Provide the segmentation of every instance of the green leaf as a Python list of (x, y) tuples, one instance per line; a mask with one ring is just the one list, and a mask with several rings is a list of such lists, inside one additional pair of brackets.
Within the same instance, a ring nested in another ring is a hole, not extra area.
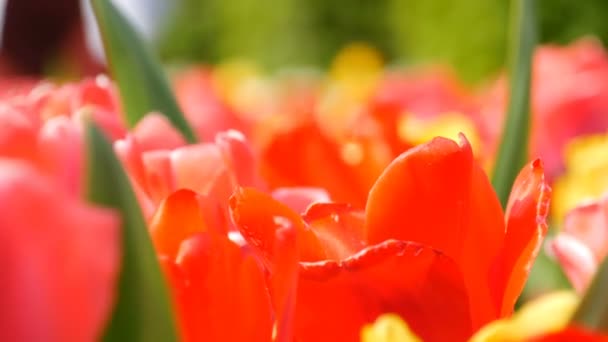
[(535, 0), (513, 0), (511, 18), (512, 33), (511, 40), (510, 93), (506, 121), (492, 179), (492, 183), (504, 208), (506, 206), (513, 182), (528, 159), (528, 146), (530, 119), (530, 91), (532, 58), (537, 39), (536, 8)]
[(87, 150), (87, 198), (94, 203), (115, 209), (121, 214), (122, 252), (121, 268), (118, 282), (116, 303), (104, 335), (104, 341), (176, 341), (177, 337), (172, 308), (164, 279), (148, 234), (147, 228), (137, 201), (128, 179), (110, 144), (96, 126), (89, 121), (86, 134)]
[(583, 326), (606, 333), (608, 333), (608, 257), (602, 263), (591, 284), (587, 290), (574, 315), (572, 321)]
[(146, 114), (153, 111), (157, 111), (165, 115), (170, 121), (182, 134), (188, 142), (193, 143), (197, 140), (195, 135), (178, 106), (167, 80), (158, 62), (123, 15), (114, 6), (110, 0), (91, 0), (104, 45), (106, 56), (112, 75), (117, 82), (123, 107), (127, 122), (131, 128)]

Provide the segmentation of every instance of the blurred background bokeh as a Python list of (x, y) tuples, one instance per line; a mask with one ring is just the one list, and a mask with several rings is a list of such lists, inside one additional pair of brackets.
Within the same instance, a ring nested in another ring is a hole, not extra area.
[[(509, 2), (499, 0), (289, 0), (114, 0), (147, 38), (166, 63), (173, 64), (200, 62), (214, 64), (228, 59), (241, 58), (252, 60), (267, 71), (290, 67), (326, 67), (341, 48), (353, 41), (366, 42), (378, 49), (389, 65), (411, 65), (439, 63), (452, 65), (462, 79), (470, 83), (481, 82), (495, 75), (505, 63)], [(82, 18), (90, 19), (85, 7), (86, 1), (76, 0), (0, 0), (4, 20), (2, 27), (2, 73), (41, 74), (78, 77), (83, 74), (92, 74), (101, 71), (99, 45), (91, 35), (91, 24), (83, 23)], [(608, 2), (604, 0), (588, 0), (583, 3), (565, 0), (539, 0), (542, 42), (567, 43), (581, 36), (591, 35), (608, 42), (608, 22), (602, 19), (602, 14), (608, 12)]]

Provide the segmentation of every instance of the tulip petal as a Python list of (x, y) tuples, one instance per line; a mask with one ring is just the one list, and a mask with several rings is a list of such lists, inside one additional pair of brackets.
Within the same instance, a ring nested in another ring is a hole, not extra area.
[(176, 256), (182, 241), (194, 234), (207, 230), (205, 223), (202, 216), (196, 193), (190, 190), (182, 189), (168, 196), (160, 205), (149, 225), (151, 237), (158, 254), (167, 256), (172, 259)]
[(498, 266), (502, 274), (494, 278), (497, 290), (505, 286), (503, 291), (497, 293), (503, 293), (501, 309), (501, 315), (507, 315), (511, 313), (517, 299), (522, 291), (533, 263), (538, 253), (547, 230), (546, 218), (548, 211), (551, 190), (545, 180), (542, 163), (538, 159), (527, 165), (520, 173), (516, 179), (507, 205), (506, 214), (507, 228), (503, 250)]
[(0, 251), (0, 261), (3, 277), (0, 287), (0, 300), (3, 304), (0, 310), (0, 341), (92, 341), (100, 338), (113, 305), (115, 288), (119, 264), (119, 254), (118, 215), (109, 210), (92, 207), (78, 201), (26, 164), (12, 160), (0, 159)]
[(164, 115), (157, 113), (149, 113), (140, 120), (133, 129), (132, 133), (138, 141), (143, 152), (162, 149), (172, 149), (186, 145), (186, 142), (179, 132)]
[(244, 135), (240, 132), (235, 130), (227, 130), (229, 131), (217, 133), (215, 140), (216, 145), (220, 148), (223, 153), (226, 164), (230, 170), (235, 173), (239, 186), (257, 187), (263, 181), (258, 177), (256, 161), (254, 156), (254, 152)]
[(277, 229), (275, 233), (275, 247), (273, 264), (274, 266), (273, 271), (270, 276), (270, 290), (275, 312), (276, 337), (275, 342), (289, 342), (293, 341), (294, 318), (296, 306), (299, 263), (299, 254), (296, 236), (296, 231), (291, 227)]
[(408, 324), (414, 333), (425, 341), (465, 341), (472, 333), (472, 327), (467, 293), (464, 281), (456, 263), (448, 257), (434, 250), (419, 244), (394, 240), (390, 240), (366, 249), (342, 261), (328, 261), (312, 263), (302, 263), (301, 275), (298, 287), (298, 304), (296, 310), (296, 339), (304, 341), (357, 341), (363, 326), (374, 321), (380, 314), (393, 313), (400, 315)]
[(339, 260), (344, 259), (358, 252), (366, 247), (364, 225), (364, 214), (363, 212), (352, 209), (350, 205), (331, 203), (315, 203), (309, 207), (303, 217), (323, 245), (327, 254), (328, 259)]
[(474, 161), (471, 148), (462, 135), (460, 144), (445, 138), (436, 138), (426, 144), (418, 146), (402, 154), (389, 165), (370, 191), (366, 212), (366, 228), (368, 244), (376, 244), (388, 239), (394, 239), (417, 242), (441, 251), (456, 261), (467, 283), (470, 295), (474, 326), (479, 327), (488, 321), (496, 318), (498, 313), (490, 289), (488, 276), (494, 259), (499, 253), (504, 237), (504, 221), (500, 205), (487, 177), (479, 165)]
[(233, 220), (245, 239), (264, 256), (269, 265), (272, 264), (276, 229), (290, 225), (296, 230), (300, 253), (300, 261), (313, 261), (324, 260), (326, 256), (324, 249), (314, 233), (305, 225), (300, 216), (285, 205), (275, 200), (269, 195), (251, 188), (243, 188), (236, 191), (230, 199), (230, 207)]
[(349, 165), (342, 158), (337, 145), (323, 134), (315, 124), (305, 124), (285, 133), (277, 134), (263, 153), (263, 161), (262, 170), (264, 177), (272, 188), (294, 186), (320, 187), (326, 189), (336, 201), (350, 203), (361, 206), (365, 203), (366, 195), (369, 188), (353, 171)]
[(567, 214), (564, 221), (563, 232), (570, 234), (578, 239), (588, 247), (598, 262), (602, 260), (608, 252), (608, 194), (597, 201), (582, 205), (574, 209)]
[(573, 286), (579, 293), (583, 293), (591, 281), (598, 267), (598, 262), (594, 257), (588, 246), (569, 234), (563, 233), (557, 236), (550, 244), (551, 250), (560, 264), (566, 275)]
[(184, 241), (181, 246), (176, 263), (183, 273), (184, 287), (180, 297), (182, 301), (177, 303), (181, 313), (182, 325), (185, 329), (184, 335), (186, 341), (248, 341), (263, 342), (270, 341), (272, 332), (271, 305), (262, 271), (254, 258), (243, 253), (241, 248), (224, 236), (211, 232), (197, 234)]

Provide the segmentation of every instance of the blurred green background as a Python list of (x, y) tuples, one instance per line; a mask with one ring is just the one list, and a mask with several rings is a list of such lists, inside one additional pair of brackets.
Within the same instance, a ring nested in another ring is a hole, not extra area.
[[(383, 53), (388, 62), (402, 64), (440, 62), (452, 64), (464, 80), (471, 82), (480, 81), (494, 74), (504, 65), (507, 40), (510, 1), (500, 0), (239, 0), (179, 0), (168, 26), (160, 41), (161, 56), (168, 62), (184, 62), (201, 61), (214, 63), (227, 58), (241, 57), (253, 59), (270, 70), (278, 67), (307, 65), (326, 66), (340, 48), (352, 41), (367, 41)], [(608, 12), (608, 0), (586, 0), (582, 2), (567, 0), (538, 0), (542, 42), (566, 43), (580, 36), (592, 34), (608, 43), (608, 22), (601, 17)]]

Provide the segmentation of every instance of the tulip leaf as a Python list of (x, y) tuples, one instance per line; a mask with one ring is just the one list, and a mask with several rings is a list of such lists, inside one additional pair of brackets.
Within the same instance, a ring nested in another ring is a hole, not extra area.
[(512, 0), (511, 27), (512, 31), (510, 47), (511, 52), (510, 69), (510, 93), (505, 124), (493, 174), (492, 183), (504, 209), (507, 203), (512, 186), (519, 172), (528, 159), (528, 146), (530, 119), (530, 104), (531, 70), (534, 49), (537, 41), (536, 0)]
[(128, 179), (110, 144), (101, 132), (93, 123), (89, 123), (86, 131), (87, 153), (87, 196), (90, 201), (99, 205), (116, 209), (121, 215), (122, 224), (121, 231), (122, 260), (117, 287), (117, 295), (114, 309), (103, 336), (105, 341), (177, 341), (177, 336), (173, 313), (166, 285), (149, 236), (146, 225), (136, 198)]
[(600, 331), (604, 333), (608, 333), (608, 291), (605, 290), (608, 288), (608, 258), (605, 258), (594, 277), (594, 278), (581, 301), (572, 319), (574, 323), (591, 329)]
[(128, 21), (116, 8), (110, 0), (91, 0), (102, 38), (107, 61), (113, 77), (117, 82), (123, 107), (128, 125), (132, 127), (146, 114), (153, 111), (159, 112), (166, 116), (169, 120), (181, 133), (187, 141), (193, 143), (197, 140), (195, 135), (185, 118), (178, 105), (167, 80), (159, 63)]

